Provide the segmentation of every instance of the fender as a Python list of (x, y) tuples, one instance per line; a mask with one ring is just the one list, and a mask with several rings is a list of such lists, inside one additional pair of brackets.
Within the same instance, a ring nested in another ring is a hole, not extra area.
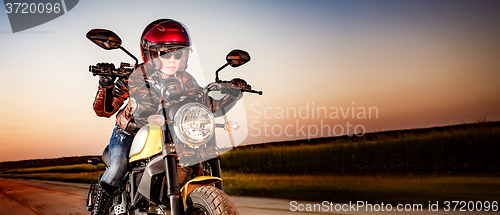
[(221, 178), (212, 176), (199, 176), (189, 181), (180, 189), (182, 200), (183, 200), (184, 210), (186, 210), (186, 204), (187, 196), (194, 190), (199, 187), (204, 186), (216, 186), (213, 184), (224, 181)]

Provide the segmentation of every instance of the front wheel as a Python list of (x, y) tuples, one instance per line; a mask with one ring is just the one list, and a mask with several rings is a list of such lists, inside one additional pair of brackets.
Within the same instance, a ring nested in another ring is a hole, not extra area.
[(239, 215), (236, 208), (235, 204), (230, 200), (228, 195), (223, 191), (217, 188), (210, 186), (202, 186), (194, 190), (189, 194), (186, 202), (187, 206), (186, 214), (189, 215), (226, 215)]

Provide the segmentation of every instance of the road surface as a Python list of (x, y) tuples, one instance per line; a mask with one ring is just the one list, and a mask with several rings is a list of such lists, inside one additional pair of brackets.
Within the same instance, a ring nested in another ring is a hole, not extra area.
[[(0, 215), (50, 215), (54, 214), (63, 215), (91, 214), (86, 211), (85, 203), (89, 185), (85, 184), (32, 180), (0, 178)], [(409, 215), (414, 214), (431, 214), (436, 215), (440, 214), (453, 215), (485, 214), (487, 215), (500, 214), (500, 212), (444, 212), (443, 208), (439, 208), (439, 212), (430, 211), (426, 208), (421, 211), (403, 212), (389, 211), (368, 212), (362, 209), (358, 211), (352, 211), (348, 206), (338, 202), (339, 206), (344, 205), (345, 211), (336, 211), (333, 209), (325, 211), (317, 207), (315, 212), (306, 212), (308, 205), (312, 211), (315, 203), (318, 207), (323, 204), (320, 202), (312, 202), (277, 199), (234, 196), (230, 197), (236, 205), (241, 215), (259, 215), (263, 214), (278, 215), (345, 214), (392, 214), (396, 215), (401, 214)], [(304, 210), (302, 213), (298, 210)], [(297, 211), (290, 211), (295, 209)]]

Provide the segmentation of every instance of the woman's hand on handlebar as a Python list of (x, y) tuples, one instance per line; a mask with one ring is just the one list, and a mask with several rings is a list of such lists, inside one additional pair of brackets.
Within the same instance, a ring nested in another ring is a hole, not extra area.
[(264, 94), (260, 91), (252, 90), (250, 85), (244, 80), (239, 78), (235, 78), (234, 80), (228, 81), (212, 82), (214, 83), (209, 84), (208, 89), (208, 91), (221, 91), (222, 94), (230, 94), (235, 97), (239, 97), (243, 91), (244, 92), (255, 93), (260, 95)]
[(237, 86), (242, 89), (246, 89), (250, 90), (251, 88), (251, 86), (244, 80), (239, 78), (235, 78), (230, 81), (230, 83), (231, 83)]
[(263, 94), (262, 91), (260, 91), (252, 90), (250, 85), (244, 80), (242, 79), (236, 78), (232, 80), (229, 82), (241, 88), (241, 92), (245, 92), (254, 93), (261, 95)]
[[(116, 78), (116, 76), (100, 75), (99, 76), (99, 85), (102, 87), (108, 87), (114, 84), (114, 82)], [(106, 73), (109, 73), (114, 70), (116, 70), (114, 64), (110, 63), (99, 63), (98, 62), (97, 67), (101, 68), (101, 72), (102, 71)]]
[(234, 79), (230, 81), (223, 81), (221, 87), (222, 87), (221, 92), (223, 94), (228, 94), (236, 98), (241, 98), (242, 94), (242, 89), (249, 88), (251, 87), (249, 86), (245, 80), (237, 78)]

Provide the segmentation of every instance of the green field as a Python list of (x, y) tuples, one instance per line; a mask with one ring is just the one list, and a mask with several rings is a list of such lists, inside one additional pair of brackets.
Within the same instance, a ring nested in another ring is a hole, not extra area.
[[(318, 144), (269, 145), (238, 148), (222, 155), (222, 163), (225, 192), (234, 195), (240, 195), (285, 198), (297, 200), (310, 200), (340, 202), (353, 201), (389, 202), (394, 203), (425, 203), (432, 201), (470, 200), (475, 201), (500, 201), (500, 127), (489, 124), (477, 126), (454, 128), (412, 133), (407, 132), (396, 135), (382, 134), (356, 140), (331, 141)], [(78, 165), (10, 170), (0, 173), (0, 177), (30, 178), (79, 182), (87, 182), (97, 179), (104, 169), (102, 164), (97, 167), (85, 164)]]
[(415, 134), (407, 133), (395, 136), (379, 135), (372, 138), (373, 140), (360, 139), (354, 143), (351, 139), (314, 145), (310, 145), (305, 142), (299, 145), (287, 146), (252, 146), (241, 149), (237, 148), (222, 155), (222, 168), (227, 171), (254, 173), (309, 174), (334, 174), (338, 175), (353, 174), (384, 174), (435, 173), (491, 173), (500, 172), (500, 127), (486, 124), (482, 125), (469, 128), (452, 128), (442, 131), (432, 131), (425, 133)]

